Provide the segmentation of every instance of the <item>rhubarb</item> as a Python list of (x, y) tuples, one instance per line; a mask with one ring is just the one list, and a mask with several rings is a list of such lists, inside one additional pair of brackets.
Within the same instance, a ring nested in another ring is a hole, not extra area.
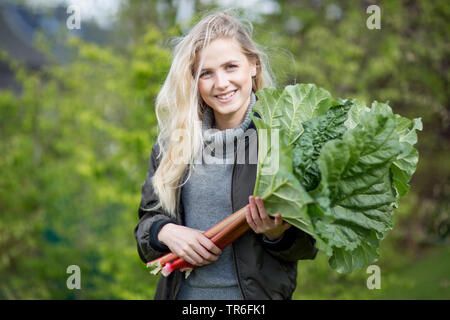
[[(229, 216), (203, 233), (204, 235), (210, 239), (211, 239), (237, 219), (242, 218), (241, 216), (242, 212), (238, 211), (237, 212)], [(154, 260), (147, 263), (147, 268), (151, 268), (150, 274), (157, 275), (167, 263), (172, 262), (180, 258), (173, 253), (169, 253), (159, 258)]]
[[(211, 241), (215, 243), (218, 248), (223, 249), (238, 238), (248, 230), (249, 228), (248, 224), (246, 223), (245, 214), (247, 206), (245, 206), (229, 217), (234, 216), (232, 222), (227, 225), (219, 232), (211, 238)], [(186, 262), (181, 258), (179, 258), (172, 263), (167, 263), (162, 269), (162, 274), (167, 277), (170, 273), (177, 269), (184, 270), (182, 269), (187, 269), (190, 273), (195, 267)], [(187, 276), (190, 274), (186, 274), (186, 278)]]

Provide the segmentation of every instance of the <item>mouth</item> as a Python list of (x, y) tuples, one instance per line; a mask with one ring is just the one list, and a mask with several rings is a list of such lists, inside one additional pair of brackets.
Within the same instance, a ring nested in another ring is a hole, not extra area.
[(230, 91), (224, 94), (214, 96), (219, 100), (219, 101), (224, 102), (230, 101), (233, 97), (237, 91), (237, 88), (236, 90)]

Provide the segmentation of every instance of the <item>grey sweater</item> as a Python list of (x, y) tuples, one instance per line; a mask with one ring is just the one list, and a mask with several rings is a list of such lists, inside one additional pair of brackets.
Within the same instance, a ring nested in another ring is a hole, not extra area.
[[(231, 202), (231, 173), (237, 140), (241, 138), (252, 122), (249, 116), (256, 99), (252, 91), (251, 100), (244, 120), (238, 127), (221, 131), (214, 129), (214, 115), (212, 109), (208, 107), (203, 116), (203, 135), (205, 143), (205, 150), (202, 157), (202, 163), (194, 165), (191, 175), (181, 189), (181, 196), (184, 209), (186, 226), (204, 231), (218, 223), (227, 217), (232, 213)], [(238, 286), (233, 262), (231, 245), (223, 249), (218, 260), (210, 264), (194, 269), (188, 278), (183, 280), (177, 298), (179, 300), (190, 300), (194, 299), (203, 300), (213, 299), (218, 300), (238, 300), (242, 299)]]

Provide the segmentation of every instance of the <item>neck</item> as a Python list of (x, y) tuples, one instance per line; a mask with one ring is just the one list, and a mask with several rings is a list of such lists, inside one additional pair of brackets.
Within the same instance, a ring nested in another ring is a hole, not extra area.
[(220, 114), (215, 111), (214, 110), (215, 124), (217, 129), (222, 130), (230, 129), (238, 127), (244, 120), (247, 110), (248, 107), (250, 103), (250, 95), (245, 104), (246, 107), (242, 107), (238, 110), (231, 114)]

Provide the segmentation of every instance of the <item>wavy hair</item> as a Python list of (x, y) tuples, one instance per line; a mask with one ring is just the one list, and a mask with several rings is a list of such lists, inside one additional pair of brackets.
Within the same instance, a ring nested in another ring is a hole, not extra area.
[(163, 208), (170, 216), (175, 217), (177, 201), (177, 197), (182, 186), (181, 179), (186, 170), (189, 177), (195, 158), (203, 149), (203, 140), (201, 126), (202, 114), (207, 106), (199, 94), (198, 85), (199, 76), (203, 61), (196, 61), (199, 51), (214, 40), (221, 38), (235, 39), (240, 45), (242, 51), (249, 60), (256, 63), (256, 75), (252, 80), (252, 90), (256, 92), (262, 88), (274, 85), (272, 73), (269, 68), (268, 58), (265, 54), (251, 39), (253, 28), (251, 22), (238, 18), (228, 10), (210, 13), (206, 15), (183, 37), (177, 38), (171, 67), (162, 87), (156, 99), (156, 113), (159, 129), (158, 139), (161, 161), (152, 179), (153, 188), (159, 199), (159, 203), (152, 209)]

